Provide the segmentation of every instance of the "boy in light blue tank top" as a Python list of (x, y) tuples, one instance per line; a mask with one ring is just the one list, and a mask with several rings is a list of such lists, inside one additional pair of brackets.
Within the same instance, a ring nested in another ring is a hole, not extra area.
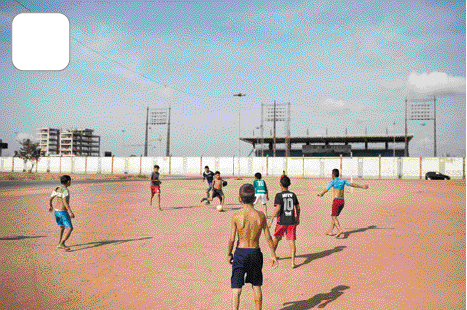
[(368, 189), (368, 185), (360, 185), (355, 183), (351, 183), (347, 180), (339, 179), (339, 169), (332, 169), (332, 180), (328, 184), (326, 188), (322, 193), (318, 194), (320, 198), (332, 188), (334, 189), (334, 198), (332, 206), (332, 213), (331, 215), (332, 219), (330, 229), (324, 234), (332, 236), (334, 227), (336, 227), (338, 231), (336, 238), (338, 238), (343, 232), (343, 231), (337, 218), (340, 214), (345, 205), (344, 198), (344, 188), (346, 185), (348, 186), (365, 189)]

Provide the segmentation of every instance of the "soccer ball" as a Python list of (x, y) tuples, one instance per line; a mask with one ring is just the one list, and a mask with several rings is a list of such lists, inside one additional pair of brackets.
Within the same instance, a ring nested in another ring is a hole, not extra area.
[(220, 212), (223, 211), (223, 206), (221, 205), (217, 205), (216, 209)]

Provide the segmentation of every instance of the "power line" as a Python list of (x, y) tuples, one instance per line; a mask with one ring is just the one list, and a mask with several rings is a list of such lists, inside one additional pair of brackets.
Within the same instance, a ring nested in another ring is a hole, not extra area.
[[(95, 49), (88, 46), (84, 43), (70, 35), (71, 39), (87, 49), (92, 51), (100, 56), (113, 63), (118, 65), (131, 72), (147, 80), (160, 86), (160, 89), (167, 87), (170, 84), (158, 82), (147, 76), (141, 73), (135, 71), (129, 68), (123, 64), (103, 54)], [(215, 99), (226, 99), (231, 97), (223, 96), (205, 96), (180, 90), (177, 88), (171, 86), (171, 88), (180, 93), (191, 96), (200, 98)], [(31, 13), (33, 11), (27, 7), (20, 2), (16, 0), (12, 0)]]

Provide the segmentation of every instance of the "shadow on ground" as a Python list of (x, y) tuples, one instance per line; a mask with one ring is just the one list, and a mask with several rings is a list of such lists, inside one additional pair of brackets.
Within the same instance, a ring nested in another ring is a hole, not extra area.
[(0, 240), (17, 240), (33, 238), (38, 238), (47, 237), (45, 236), (27, 236), (19, 235), (21, 236), (7, 237), (0, 237)]
[(185, 206), (175, 207), (164, 209), (167, 210), (171, 210), (184, 209), (199, 208), (204, 207), (206, 206), (197, 205), (195, 206)]
[[(305, 254), (301, 255), (297, 255), (296, 258), (306, 258), (304, 262), (295, 266), (295, 268), (297, 268), (303, 265), (305, 265), (309, 263), (314, 260), (326, 257), (334, 253), (340, 252), (341, 251), (347, 247), (345, 246), (336, 246), (335, 248), (316, 253)], [(278, 258), (278, 260), (286, 259), (291, 257), (285, 257), (283, 258)]]
[(309, 299), (283, 303), (284, 308), (281, 308), (281, 310), (302, 310), (311, 309), (317, 306), (317, 308), (323, 308), (331, 302), (335, 300), (339, 297), (344, 294), (344, 290), (351, 288), (345, 285), (340, 285), (331, 289), (331, 291), (327, 293), (323, 293), (317, 294), (310, 298)]
[(379, 228), (375, 225), (373, 225), (366, 227), (357, 229), (350, 231), (346, 231), (343, 233), (343, 237), (339, 239), (347, 239), (351, 234), (360, 232), (364, 232), (368, 230), (375, 229), (396, 229), (394, 228)]
[(135, 241), (140, 241), (154, 238), (152, 237), (145, 237), (143, 238), (128, 239), (116, 240), (108, 240), (104, 241), (88, 242), (90, 243), (72, 245), (71, 247), (77, 247), (84, 246), (86, 247), (70, 250), (73, 251), (77, 251), (84, 250), (97, 247), (112, 244), (116, 244), (114, 245)]

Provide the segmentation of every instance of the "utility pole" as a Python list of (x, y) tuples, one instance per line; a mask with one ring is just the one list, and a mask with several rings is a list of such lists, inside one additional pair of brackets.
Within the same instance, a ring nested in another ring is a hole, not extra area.
[(405, 103), (405, 144), (404, 153), (404, 157), (407, 157), (408, 150), (407, 133), (407, 101), (408, 103), (407, 98), (406, 96)]
[(169, 105), (169, 112), (168, 119), (167, 136), (167, 143), (166, 156), (169, 157), (170, 155), (170, 126), (171, 110), (171, 105)]
[(160, 135), (159, 133), (159, 138), (157, 139), (159, 142), (159, 157), (161, 157), (161, 141), (163, 140), (161, 136)]
[(264, 157), (264, 118), (263, 109), (264, 105), (265, 104), (261, 103), (261, 157)]
[(274, 99), (273, 121), (273, 153), (273, 157), (276, 157), (276, 102)]
[(144, 152), (144, 156), (147, 157), (148, 151), (148, 119), (149, 111), (149, 107), (147, 107), (146, 125), (145, 136)]
[(436, 97), (435, 95), (433, 100), (434, 104), (434, 157), (437, 157), (437, 146), (436, 129)]
[(238, 104), (238, 158), (240, 158), (240, 138), (241, 114), (241, 104), (240, 97), (245, 96), (247, 95), (240, 93), (232, 95), (235, 96), (239, 97)]
[(287, 113), (286, 132), (286, 157), (290, 157), (291, 148), (290, 143), (290, 118), (291, 114), (290, 107), (290, 102), (288, 102), (287, 105)]

